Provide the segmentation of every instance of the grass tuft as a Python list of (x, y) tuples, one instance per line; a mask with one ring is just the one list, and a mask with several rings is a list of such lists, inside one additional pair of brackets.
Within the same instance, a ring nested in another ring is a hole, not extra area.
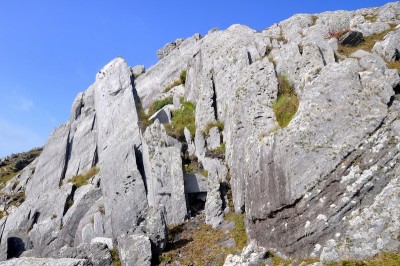
[(99, 168), (97, 167), (93, 167), (89, 169), (87, 173), (82, 175), (78, 175), (70, 179), (68, 182), (70, 182), (74, 183), (77, 188), (87, 184), (89, 179), (96, 175), (99, 171)]
[(164, 88), (163, 94), (169, 91), (173, 88), (177, 86), (181, 85), (185, 86), (186, 80), (186, 72), (184, 69), (180, 74), (179, 79), (178, 79), (174, 81), (170, 84), (167, 84)]
[(225, 158), (226, 145), (227, 144), (223, 143), (218, 147), (214, 149), (206, 151), (206, 155), (207, 157), (223, 159)]
[(290, 85), (285, 75), (278, 75), (278, 96), (277, 100), (273, 105), (273, 110), (275, 114), (278, 124), (283, 128), (287, 126), (290, 122), (297, 111), (299, 105), (299, 101), (297, 96)]
[(218, 127), (218, 128), (221, 133), (224, 129), (224, 123), (220, 121), (214, 121), (212, 122), (211, 122), (207, 124), (205, 129), (204, 131), (204, 135), (208, 135), (210, 130), (214, 127)]
[(194, 139), (195, 133), (195, 105), (190, 102), (186, 102), (182, 101), (182, 105), (180, 109), (172, 111), (172, 120), (170, 124), (164, 124), (167, 134), (178, 139), (184, 139), (184, 128), (187, 127)]
[(171, 96), (160, 100), (158, 100), (155, 101), (150, 105), (147, 117), (150, 117), (159, 110), (163, 108), (165, 106), (171, 104), (173, 104), (173, 97)]
[(387, 62), (388, 68), (395, 69), (400, 73), (400, 60), (396, 60), (398, 61), (391, 62)]

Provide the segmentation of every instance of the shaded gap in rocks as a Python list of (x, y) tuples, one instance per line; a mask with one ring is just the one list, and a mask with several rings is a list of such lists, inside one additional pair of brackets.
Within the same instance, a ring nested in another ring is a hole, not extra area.
[(395, 93), (395, 95), (391, 96), (391, 97), (388, 103), (387, 104), (387, 105), (389, 109), (392, 105), (394, 101), (397, 96), (395, 96), (400, 94), (400, 84), (399, 84), (397, 85), (393, 88), (393, 89)]
[(99, 160), (98, 155), (98, 149), (97, 144), (93, 155), (92, 163), (92, 167), (96, 166)]
[(324, 66), (328, 65), (327, 64), (321, 49), (318, 47), (318, 50), (320, 54), (323, 61)]
[(1, 242), (3, 238), (3, 235), (6, 223), (7, 223), (8, 217), (5, 217), (5, 220), (1, 228), (0, 241)]
[(218, 120), (218, 115), (217, 102), (216, 85), (215, 87), (214, 75), (211, 76), (211, 77), (213, 93), (212, 101), (212, 103), (213, 101), (212, 106), (214, 110), (214, 116), (215, 120)]
[(140, 148), (141, 144), (139, 147), (134, 147), (136, 163), (144, 184), (145, 188), (146, 196), (148, 193), (147, 183), (146, 180), (146, 175), (143, 160), (143, 156), (142, 152)]
[(230, 188), (228, 183), (226, 182), (222, 182), (220, 185), (220, 197), (222, 201), (222, 210), (225, 210), (228, 205), (229, 202), (228, 195)]
[(140, 98), (134, 84), (135, 84), (133, 75), (132, 74), (131, 79), (132, 90), (135, 106), (138, 119), (137, 123), (141, 133), (144, 133), (145, 130), (149, 124), (149, 122), (144, 110), (141, 99)]
[(71, 192), (66, 199), (64, 206), (63, 215), (64, 216), (70, 207), (73, 205), (74, 201), (73, 199), (74, 197), (75, 192), (77, 188), (74, 184), (71, 191)]
[(197, 216), (199, 214), (205, 209), (205, 205), (207, 194), (207, 192), (200, 192), (196, 193), (189, 193), (187, 194), (187, 198), (190, 216), (193, 217)]
[(93, 121), (92, 122), (91, 131), (93, 131), (95, 126), (96, 120), (96, 114), (94, 114)]
[(25, 245), (21, 238), (17, 237), (9, 237), (7, 240), (7, 259), (16, 258), (17, 258), (26, 250)]
[(63, 186), (62, 185), (62, 182), (65, 178), (66, 172), (68, 167), (68, 163), (71, 157), (72, 152), (73, 138), (73, 136), (70, 140), (71, 130), (69, 130), (68, 135), (68, 141), (65, 150), (65, 160), (63, 168), (59, 182), (59, 187)]
[(253, 62), (251, 55), (250, 51), (249, 53), (248, 51), (247, 54), (249, 64), (250, 66)]
[(40, 216), (40, 212), (35, 212), (33, 216), (31, 225), (29, 227), (28, 232), (32, 230), (33, 226), (37, 223)]

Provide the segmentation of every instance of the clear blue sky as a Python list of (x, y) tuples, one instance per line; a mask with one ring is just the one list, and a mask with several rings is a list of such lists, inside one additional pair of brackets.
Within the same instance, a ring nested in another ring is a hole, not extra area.
[(119, 0), (113, 1), (51, 0), (0, 0), (0, 157), (16, 152), (24, 151), (44, 144), (52, 130), (68, 119), (71, 105), (77, 93), (84, 90), (94, 81), (96, 73), (108, 62), (119, 55), (124, 57), (129, 65), (144, 64), (147, 68), (157, 62), (156, 51), (166, 43), (182, 37), (188, 37), (196, 33), (205, 34), (210, 29), (216, 27), (224, 29), (235, 23), (244, 24), (254, 29), (261, 30), (296, 13), (318, 13), (324, 11), (342, 9), (349, 10), (365, 7), (380, 6), (390, 1), (336, 1), (307, 0), (301, 1), (286, 0), (270, 1), (239, 1), (235, 0), (225, 1), (214, 0), (192, 1), (137, 1)]

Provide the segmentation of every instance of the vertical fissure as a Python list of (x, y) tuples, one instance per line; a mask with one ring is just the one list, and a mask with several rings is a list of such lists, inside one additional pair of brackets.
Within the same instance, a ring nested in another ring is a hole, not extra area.
[(217, 100), (216, 85), (215, 87), (214, 75), (212, 75), (211, 78), (213, 94), (212, 99), (212, 107), (214, 111), (214, 116), (215, 120), (219, 121), (218, 120), (218, 115)]

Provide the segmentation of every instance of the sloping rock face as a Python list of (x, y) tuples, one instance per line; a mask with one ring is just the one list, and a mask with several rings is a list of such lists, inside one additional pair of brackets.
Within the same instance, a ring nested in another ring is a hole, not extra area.
[[(294, 257), (317, 257), (326, 261), (344, 258), (362, 258), (374, 255), (384, 250), (396, 250), (400, 246), (399, 201), (399, 183), (400, 79), (398, 70), (388, 68), (398, 63), (400, 2), (381, 7), (351, 11), (326, 12), (314, 15), (299, 14), (259, 32), (242, 25), (234, 25), (225, 30), (210, 31), (206, 36), (195, 35), (185, 40), (178, 39), (158, 51), (160, 62), (145, 71), (141, 66), (130, 68), (122, 57), (111, 61), (97, 74), (95, 83), (75, 98), (68, 121), (53, 132), (39, 157), (8, 183), (2, 191), (9, 199), (18, 198), (18, 205), (6, 200), (0, 202), (5, 215), (0, 221), (0, 258), (4, 260), (20, 256), (85, 258), (91, 264), (110, 260), (108, 248), (115, 246), (124, 265), (150, 264), (152, 257), (164, 250), (167, 239), (167, 226), (182, 223), (189, 217), (189, 194), (203, 193), (206, 223), (218, 228), (228, 211), (245, 212), (248, 238), (264, 253), (266, 247)], [(174, 108), (178, 110), (186, 106), (178, 100), (183, 94), (183, 101), (195, 102), (195, 136), (185, 127), (184, 135), (176, 139), (167, 134), (174, 121), (175, 110), (162, 124), (157, 118), (145, 129), (140, 129), (142, 115), (155, 100), (173, 96)], [(298, 109), (288, 125), (281, 128), (275, 107), (282, 94), (282, 80), (286, 80), (299, 103)], [(360, 32), (366, 41), (351, 48), (338, 44), (337, 35), (342, 31)], [(230, 258), (230, 263), (250, 262), (250, 252)], [(205, 171), (185, 169), (186, 160), (200, 163)], [(185, 71), (186, 81), (165, 93), (165, 87), (175, 83)], [(97, 248), (92, 245), (99, 239), (106, 239), (109, 247)], [(196, 179), (194, 185), (184, 178), (201, 175), (207, 177)]]

